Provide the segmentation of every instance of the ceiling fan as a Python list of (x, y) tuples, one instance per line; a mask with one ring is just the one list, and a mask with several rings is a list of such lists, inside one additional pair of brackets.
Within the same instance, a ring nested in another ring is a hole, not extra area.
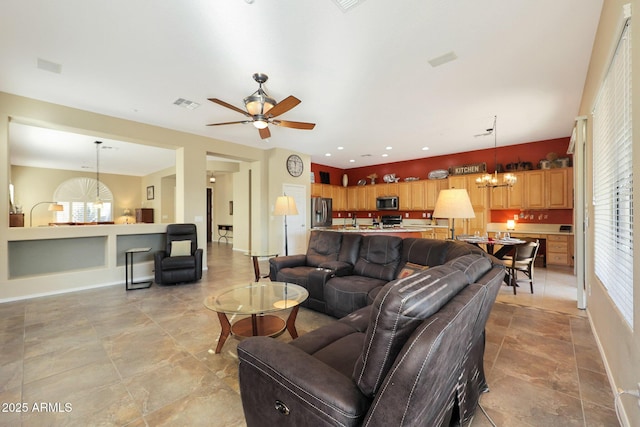
[(268, 79), (267, 74), (255, 73), (252, 78), (259, 84), (258, 90), (243, 100), (247, 111), (245, 111), (219, 99), (215, 98), (209, 98), (210, 101), (245, 115), (250, 119), (239, 121), (210, 124), (206, 126), (215, 126), (233, 124), (241, 124), (252, 123), (258, 130), (261, 138), (265, 139), (271, 136), (268, 126), (270, 124), (278, 126), (297, 129), (310, 130), (316, 127), (314, 123), (299, 122), (280, 120), (274, 118), (290, 110), (299, 104), (301, 101), (293, 96), (289, 96), (278, 103), (265, 92), (262, 86)]

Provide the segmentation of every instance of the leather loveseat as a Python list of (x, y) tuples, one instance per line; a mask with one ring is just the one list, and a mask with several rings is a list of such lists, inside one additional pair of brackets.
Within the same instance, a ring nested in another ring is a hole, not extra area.
[(443, 264), (462, 255), (474, 253), (484, 256), (488, 256), (482, 249), (464, 242), (416, 238), (402, 239), (396, 236), (372, 234), (364, 235), (354, 233), (314, 230), (311, 234), (306, 254), (270, 258), (270, 277), (272, 281), (295, 283), (308, 289), (309, 297), (302, 306), (340, 318), (372, 303), (376, 295), (385, 284), (407, 273)]
[[(333, 323), (308, 333), (288, 343), (261, 337), (248, 338), (238, 345), (240, 388), (247, 426), (311, 426), (329, 425), (352, 426), (444, 426), (469, 424), (481, 393), (487, 390), (483, 368), (484, 330), (486, 321), (504, 276), (503, 266), (492, 263), (492, 258), (476, 253), (454, 257), (446, 263), (393, 280), (376, 289), (372, 304), (359, 309)], [(433, 243), (406, 239), (402, 243), (402, 262), (407, 263), (409, 259), (432, 263), (466, 250), (453, 242)], [(417, 251), (416, 245), (433, 248), (434, 252)], [(444, 248), (449, 254), (435, 253), (435, 248)]]

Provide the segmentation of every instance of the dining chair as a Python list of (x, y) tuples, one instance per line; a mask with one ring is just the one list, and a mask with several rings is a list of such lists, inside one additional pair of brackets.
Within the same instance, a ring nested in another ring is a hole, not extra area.
[(515, 246), (515, 248), (513, 256), (505, 256), (500, 259), (506, 268), (509, 279), (509, 283), (513, 288), (514, 295), (517, 293), (516, 289), (518, 281), (517, 274), (520, 272), (524, 273), (528, 280), (531, 292), (533, 295), (534, 265), (535, 260), (540, 244), (538, 239), (524, 244)]

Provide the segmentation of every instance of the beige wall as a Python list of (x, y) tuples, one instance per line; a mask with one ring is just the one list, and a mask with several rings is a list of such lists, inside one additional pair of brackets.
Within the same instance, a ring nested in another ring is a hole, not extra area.
[[(37, 227), (21, 229), (9, 228), (9, 200), (8, 189), (11, 172), (9, 167), (8, 124), (10, 120), (95, 136), (172, 149), (176, 150), (176, 168), (140, 178), (125, 197), (144, 207), (154, 208), (156, 223), (193, 222), (197, 224), (199, 242), (206, 242), (206, 217), (207, 153), (240, 161), (237, 172), (232, 173), (234, 210), (233, 221), (236, 244), (239, 234), (245, 238), (238, 249), (248, 249), (252, 245), (269, 247), (272, 234), (269, 222), (268, 200), (276, 198), (268, 190), (281, 176), (289, 179), (283, 162), (277, 166), (278, 173), (271, 176), (266, 160), (268, 156), (264, 150), (196, 135), (125, 120), (0, 92), (0, 164), (8, 165), (0, 171), (0, 198), (6, 207), (0, 210), (0, 228), (7, 231), (0, 233), (0, 301), (7, 298), (18, 299), (41, 294), (63, 292), (84, 287), (92, 287), (113, 284), (114, 278), (124, 277), (123, 268), (114, 261), (118, 258), (114, 246), (110, 242), (105, 267), (86, 272), (51, 275), (30, 279), (30, 288), (9, 279), (8, 256), (8, 241), (66, 238), (79, 234), (87, 236), (93, 233), (110, 234), (99, 228), (77, 227), (74, 231), (65, 227)], [(252, 169), (251, 218), (246, 210), (250, 206), (248, 195), (249, 182), (247, 172)], [(149, 184), (155, 186), (155, 200), (146, 200), (146, 188)], [(115, 196), (120, 190), (121, 184), (118, 179), (109, 183), (105, 177)], [(30, 209), (30, 202), (21, 194), (23, 209)], [(127, 233), (123, 229), (115, 228), (113, 235)], [(52, 194), (53, 187), (42, 190), (45, 194)], [(228, 209), (228, 200), (221, 204), (223, 209)], [(123, 199), (122, 207), (130, 202)], [(279, 157), (286, 157), (289, 153), (282, 153)], [(251, 228), (251, 244), (248, 240)], [(159, 228), (149, 226), (149, 230)]]
[[(15, 193), (16, 204), (21, 205), (25, 214), (25, 226), (29, 226), (31, 208), (37, 203), (44, 201), (53, 201), (53, 194), (61, 183), (73, 178), (82, 177), (95, 178), (95, 174), (72, 171), (16, 166), (12, 166), (11, 170)], [(124, 223), (127, 219), (122, 215), (125, 208), (131, 209), (133, 215), (136, 208), (141, 207), (141, 195), (140, 191), (141, 177), (107, 174), (102, 173), (99, 180), (110, 189), (114, 198), (114, 206), (113, 217), (115, 223)], [(54, 220), (54, 214), (48, 211), (46, 205), (40, 205), (33, 210), (33, 227), (45, 225)], [(130, 222), (136, 221), (134, 216), (130, 218)]]
[[(608, 370), (613, 387), (628, 390), (637, 390), (637, 385), (640, 381), (640, 268), (634, 268), (634, 324), (631, 330), (614, 306), (605, 289), (596, 276), (593, 269), (594, 263), (593, 259), (586, 258), (587, 309)], [(587, 146), (586, 201), (592, 200), (592, 122), (591, 111), (622, 27), (622, 7), (629, 0), (605, 0), (587, 77), (579, 114), (588, 116)], [(634, 171), (640, 171), (640, 126), (640, 83), (640, 43), (640, 2), (636, 0), (631, 2), (634, 7), (632, 21), (633, 88), (632, 99), (633, 122), (636, 128), (633, 134), (634, 160), (633, 158)], [(636, 399), (625, 395), (620, 399), (630, 426), (640, 426), (640, 410)], [(587, 248), (594, 246), (593, 228), (589, 228), (587, 234)], [(640, 179), (634, 179), (634, 198), (639, 201)], [(640, 244), (634, 246), (634, 259), (640, 259)], [(640, 215), (634, 217), (634, 228), (640, 231)], [(586, 213), (589, 225), (593, 223), (592, 210), (588, 209)], [(588, 256), (593, 256), (593, 251), (587, 251)]]

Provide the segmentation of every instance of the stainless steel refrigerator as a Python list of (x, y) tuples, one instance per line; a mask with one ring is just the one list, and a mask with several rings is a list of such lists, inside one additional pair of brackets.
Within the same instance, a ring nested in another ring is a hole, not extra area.
[(332, 198), (323, 198), (315, 197), (311, 199), (311, 228), (318, 227), (330, 227), (332, 224)]

